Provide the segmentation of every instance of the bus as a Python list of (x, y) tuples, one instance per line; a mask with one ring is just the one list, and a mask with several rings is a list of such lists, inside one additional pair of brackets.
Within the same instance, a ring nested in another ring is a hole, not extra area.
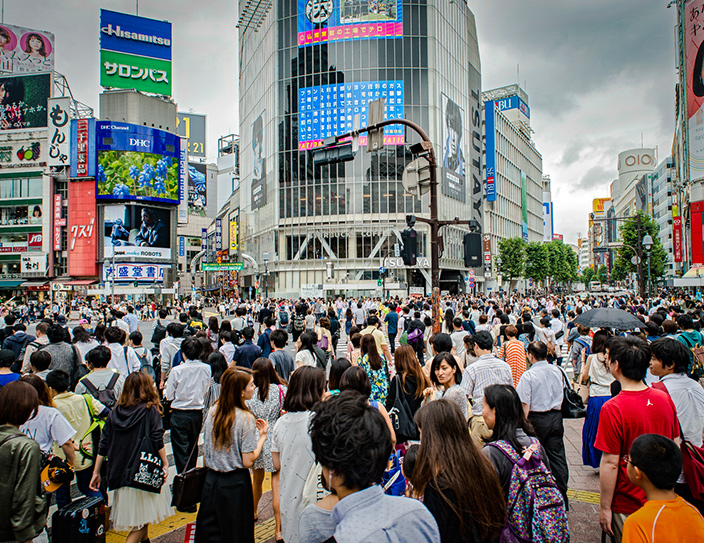
[(593, 292), (598, 292), (602, 291), (602, 286), (600, 282), (598, 281), (591, 281), (589, 284), (589, 290)]

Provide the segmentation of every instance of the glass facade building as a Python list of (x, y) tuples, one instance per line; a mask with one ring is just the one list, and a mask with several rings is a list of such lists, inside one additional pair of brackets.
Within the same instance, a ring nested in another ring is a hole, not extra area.
[[(405, 168), (412, 159), (411, 146), (421, 140), (417, 134), (399, 124), (385, 129), (383, 150), (367, 153), (366, 136), (360, 137), (360, 147), (353, 161), (314, 167), (313, 154), (325, 138), (350, 132), (356, 126), (367, 126), (369, 101), (385, 98), (385, 119), (405, 118), (422, 126), (432, 140), (438, 163), (439, 217), (482, 220), (484, 190), (480, 63), (474, 17), (465, 2), (442, 3), (425, 0), (274, 0), (252, 7), (252, 3), (240, 0), (240, 37), (241, 237), (246, 253), (261, 263), (264, 252), (273, 255), (268, 267), (276, 296), (298, 296), (302, 285), (321, 284), (328, 293), (357, 291), (370, 296), (377, 287), (378, 270), (382, 266), (391, 269), (386, 288), (406, 294), (405, 284), (429, 290), (431, 279), (426, 259), (419, 259), (418, 267), (406, 269), (396, 256), (407, 215), (429, 216), (429, 196), (406, 193), (401, 182)], [(444, 227), (440, 288), (450, 291), (465, 288), (462, 239), (467, 227)], [(429, 258), (429, 231), (418, 222), (419, 254)]]

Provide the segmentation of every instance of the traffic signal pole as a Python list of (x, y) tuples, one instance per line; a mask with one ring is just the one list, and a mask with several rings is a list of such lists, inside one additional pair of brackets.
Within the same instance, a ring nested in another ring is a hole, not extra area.
[(380, 129), (386, 126), (402, 124), (414, 130), (420, 137), (422, 142), (411, 147), (411, 152), (419, 156), (424, 156), (429, 163), (430, 219), (425, 219), (417, 216), (416, 221), (430, 225), (430, 241), (433, 329), (433, 333), (437, 334), (441, 331), (440, 316), (440, 271), (439, 266), (440, 250), (439, 246), (440, 240), (439, 230), (442, 226), (463, 224), (472, 225), (473, 221), (456, 219), (445, 221), (438, 220), (437, 164), (433, 146), (426, 132), (416, 123), (406, 119), (388, 119), (372, 125), (344, 134), (335, 137), (335, 143), (318, 149), (318, 150), (336, 146), (344, 140), (357, 137), (361, 134)]

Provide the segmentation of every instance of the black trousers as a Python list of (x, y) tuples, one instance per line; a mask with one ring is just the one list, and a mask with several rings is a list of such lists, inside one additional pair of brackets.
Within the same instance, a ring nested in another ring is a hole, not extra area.
[[(170, 422), (171, 428), (171, 441), (175, 465), (178, 473), (182, 473), (196, 466), (198, 455), (198, 440), (202, 425), (202, 410), (184, 410), (172, 409)], [(195, 446), (195, 452), (191, 455)], [(189, 455), (191, 459), (189, 463)]]
[(210, 470), (207, 474), (203, 490), (201, 502), (196, 521), (196, 530), (195, 543), (254, 543), (254, 513), (252, 485), (249, 470), (240, 469), (230, 472), (218, 472)]
[(394, 354), (395, 350), (396, 336), (398, 335), (395, 333), (390, 333), (388, 334), (389, 338), (389, 345), (391, 354)]
[(548, 458), (551, 470), (557, 485), (563, 495), (566, 505), (568, 504), (567, 493), (569, 475), (569, 471), (564, 444), (564, 431), (562, 415), (559, 410), (544, 412), (530, 412), (528, 418), (535, 430), (537, 436)]

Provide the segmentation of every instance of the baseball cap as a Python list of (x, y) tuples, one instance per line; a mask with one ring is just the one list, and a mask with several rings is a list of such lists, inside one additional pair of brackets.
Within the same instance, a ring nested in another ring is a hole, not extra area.
[(41, 479), (43, 488), (47, 492), (53, 492), (59, 488), (64, 483), (69, 482), (73, 479), (74, 473), (70, 466), (63, 460), (57, 456), (53, 456), (41, 472)]

